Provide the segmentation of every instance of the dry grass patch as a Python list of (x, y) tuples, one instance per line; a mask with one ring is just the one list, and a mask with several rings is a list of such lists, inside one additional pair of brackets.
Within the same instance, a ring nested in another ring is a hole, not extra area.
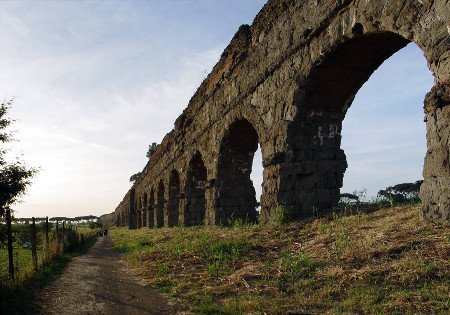
[(124, 253), (127, 261), (153, 286), (175, 298), (192, 305), (194, 312), (202, 314), (275, 314), (297, 313), (318, 314), (448, 314), (450, 310), (450, 233), (448, 227), (436, 225), (423, 221), (419, 215), (419, 208), (406, 206), (379, 210), (371, 213), (342, 214), (335, 213), (325, 217), (283, 225), (237, 225), (233, 227), (206, 227), (130, 230), (122, 228), (111, 229), (111, 234), (116, 247)]

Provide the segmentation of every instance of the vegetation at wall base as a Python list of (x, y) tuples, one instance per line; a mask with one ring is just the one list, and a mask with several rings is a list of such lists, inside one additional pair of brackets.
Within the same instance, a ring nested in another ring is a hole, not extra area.
[(420, 207), (413, 205), (379, 209), (349, 208), (338, 210), (333, 213), (287, 224), (259, 225), (237, 225), (226, 227), (203, 227), (147, 229), (131, 230), (124, 228), (116, 228), (109, 230), (116, 248), (122, 252), (128, 262), (149, 285), (177, 300), (192, 306), (194, 312), (200, 314), (426, 314), (450, 314), (450, 234), (448, 226), (435, 225), (423, 220), (420, 215)]
[(367, 202), (367, 189), (356, 190), (352, 193), (342, 193), (340, 196), (340, 206), (350, 206), (354, 205), (361, 206), (359, 205), (382, 208), (389, 206), (411, 205), (413, 204), (417, 205), (422, 203), (419, 197), (420, 188), (423, 183), (423, 180), (418, 180), (411, 183), (402, 183), (391, 186), (379, 191), (376, 197), (373, 197)]
[[(57, 240), (53, 238), (55, 233), (52, 233), (49, 248), (46, 252), (46, 257), (39, 257), (39, 267), (37, 272), (33, 272), (30, 249), (16, 246), (15, 251), (18, 261), (15, 280), (9, 279), (5, 267), (7, 267), (7, 254), (4, 248), (0, 248), (0, 261), (2, 264), (2, 269), (0, 275), (0, 295), (1, 306), (4, 314), (20, 314), (39, 313), (40, 311), (35, 304), (36, 294), (49, 283), (59, 277), (73, 257), (84, 254), (96, 240), (98, 235), (97, 229), (79, 228), (76, 234), (76, 240), (69, 237), (59, 246), (64, 246), (65, 252), (58, 252), (58, 248)], [(20, 230), (17, 235), (17, 241), (22, 241), (20, 234), (27, 234)], [(19, 229), (24, 230), (23, 225)]]

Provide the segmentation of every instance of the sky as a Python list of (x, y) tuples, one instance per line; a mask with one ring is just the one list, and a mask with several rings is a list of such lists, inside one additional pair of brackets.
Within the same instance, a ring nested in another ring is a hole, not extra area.
[[(150, 143), (160, 141), (173, 125), (202, 81), (206, 77), (241, 24), (250, 24), (266, 0), (198, 0), (104, 1), (0, 1), (0, 96), (2, 100), (15, 99), (9, 115), (16, 120), (12, 128), (18, 141), (11, 145), (12, 153), (19, 156), (31, 166), (41, 169), (21, 203), (14, 206), (17, 217), (99, 215), (113, 211), (131, 186), (129, 177), (143, 168), (148, 160), (145, 155)], [(366, 188), (371, 195), (388, 185), (420, 179), (425, 151), (425, 126), (423, 122), (423, 98), (432, 85), (433, 79), (420, 50), (412, 44), (386, 61), (361, 90), (344, 121), (342, 146), (347, 154), (349, 166), (342, 191), (349, 192)], [(252, 176), (258, 196), (261, 192), (262, 171), (261, 155), (256, 153)]]

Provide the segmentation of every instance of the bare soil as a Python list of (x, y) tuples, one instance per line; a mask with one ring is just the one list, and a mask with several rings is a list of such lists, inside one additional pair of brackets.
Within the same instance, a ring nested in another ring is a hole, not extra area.
[(179, 313), (179, 307), (170, 303), (157, 292), (139, 282), (137, 278), (130, 273), (120, 256), (113, 248), (112, 243), (109, 237), (100, 237), (85, 255), (74, 258), (59, 279), (50, 284), (40, 295), (38, 302), (42, 314), (174, 314)]

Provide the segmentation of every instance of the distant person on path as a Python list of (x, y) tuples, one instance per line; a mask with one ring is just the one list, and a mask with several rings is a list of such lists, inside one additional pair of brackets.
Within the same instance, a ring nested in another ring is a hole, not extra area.
[(104, 237), (107, 236), (107, 231), (108, 233), (107, 227), (102, 227), (100, 231), (100, 236)]

